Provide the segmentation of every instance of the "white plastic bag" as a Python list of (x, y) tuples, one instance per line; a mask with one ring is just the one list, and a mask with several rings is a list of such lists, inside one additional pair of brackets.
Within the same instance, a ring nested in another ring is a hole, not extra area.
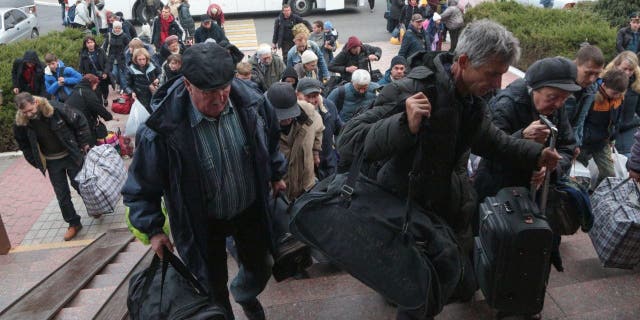
[(147, 120), (150, 115), (144, 106), (136, 98), (133, 104), (126, 124), (125, 131), (125, 136), (135, 137), (137, 130), (141, 124)]
[(621, 178), (622, 179), (627, 178), (629, 174), (626, 168), (626, 165), (627, 159), (625, 156), (618, 153), (616, 148), (614, 146), (612, 149), (612, 155), (614, 164), (614, 168), (616, 175), (617, 178)]

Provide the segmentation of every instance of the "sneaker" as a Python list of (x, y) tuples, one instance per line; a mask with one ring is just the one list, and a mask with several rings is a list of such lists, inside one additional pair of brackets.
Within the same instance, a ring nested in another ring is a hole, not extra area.
[(248, 320), (266, 320), (264, 309), (256, 297), (252, 301), (241, 303), (240, 304)]
[(82, 225), (78, 225), (74, 226), (70, 226), (64, 236), (64, 240), (67, 241), (73, 239), (82, 228)]

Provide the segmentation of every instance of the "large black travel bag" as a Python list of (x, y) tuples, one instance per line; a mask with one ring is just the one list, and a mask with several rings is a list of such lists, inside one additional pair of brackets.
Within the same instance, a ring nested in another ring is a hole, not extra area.
[(521, 187), (502, 188), (495, 197), (487, 197), (480, 207), (480, 217), (479, 236), (475, 238), (474, 264), (478, 282), (489, 305), (505, 313), (526, 315), (538, 313), (542, 310), (550, 266), (549, 260), (552, 243), (552, 231), (536, 203), (530, 199), (528, 189)]
[(453, 295), (464, 277), (464, 256), (450, 227), (437, 216), (396, 195), (360, 173), (362, 158), (361, 152), (359, 158), (354, 161), (348, 173), (335, 174), (318, 183), (313, 189), (299, 197), (292, 206), (293, 219), (290, 226), (292, 233), (298, 238), (321, 252), (339, 267), (399, 306), (411, 309), (424, 308), (425, 316), (432, 316), (438, 313)]

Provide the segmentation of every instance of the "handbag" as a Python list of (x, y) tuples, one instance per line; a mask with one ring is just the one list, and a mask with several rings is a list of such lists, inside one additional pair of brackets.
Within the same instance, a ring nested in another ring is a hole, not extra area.
[(383, 78), (384, 76), (382, 72), (378, 69), (373, 70), (372, 67), (371, 62), (372, 61), (368, 60), (368, 65), (370, 72), (371, 82), (377, 82)]
[(361, 150), (347, 173), (334, 174), (318, 183), (313, 189), (297, 198), (291, 208), (293, 216), (290, 229), (297, 238), (313, 247), (329, 258), (333, 263), (382, 295), (386, 300), (408, 309), (424, 308), (425, 316), (432, 316), (440, 312), (462, 282), (464, 275), (464, 254), (458, 245), (452, 230), (440, 217), (415, 205), (409, 198), (400, 197), (360, 173), (363, 158)]
[(127, 302), (130, 320), (160, 319), (203, 319), (224, 320), (228, 319), (225, 309), (218, 305), (211, 303), (205, 290), (181, 261), (164, 247), (163, 261), (155, 254), (149, 267), (133, 276), (130, 281)]

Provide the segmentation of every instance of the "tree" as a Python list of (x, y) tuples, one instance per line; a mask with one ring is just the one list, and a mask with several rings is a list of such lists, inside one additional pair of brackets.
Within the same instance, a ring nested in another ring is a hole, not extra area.
[(622, 27), (627, 26), (629, 21), (629, 17), (633, 12), (640, 11), (640, 0), (598, 0), (594, 7), (595, 11), (602, 15), (606, 19), (610, 22), (611, 26), (619, 28)]

